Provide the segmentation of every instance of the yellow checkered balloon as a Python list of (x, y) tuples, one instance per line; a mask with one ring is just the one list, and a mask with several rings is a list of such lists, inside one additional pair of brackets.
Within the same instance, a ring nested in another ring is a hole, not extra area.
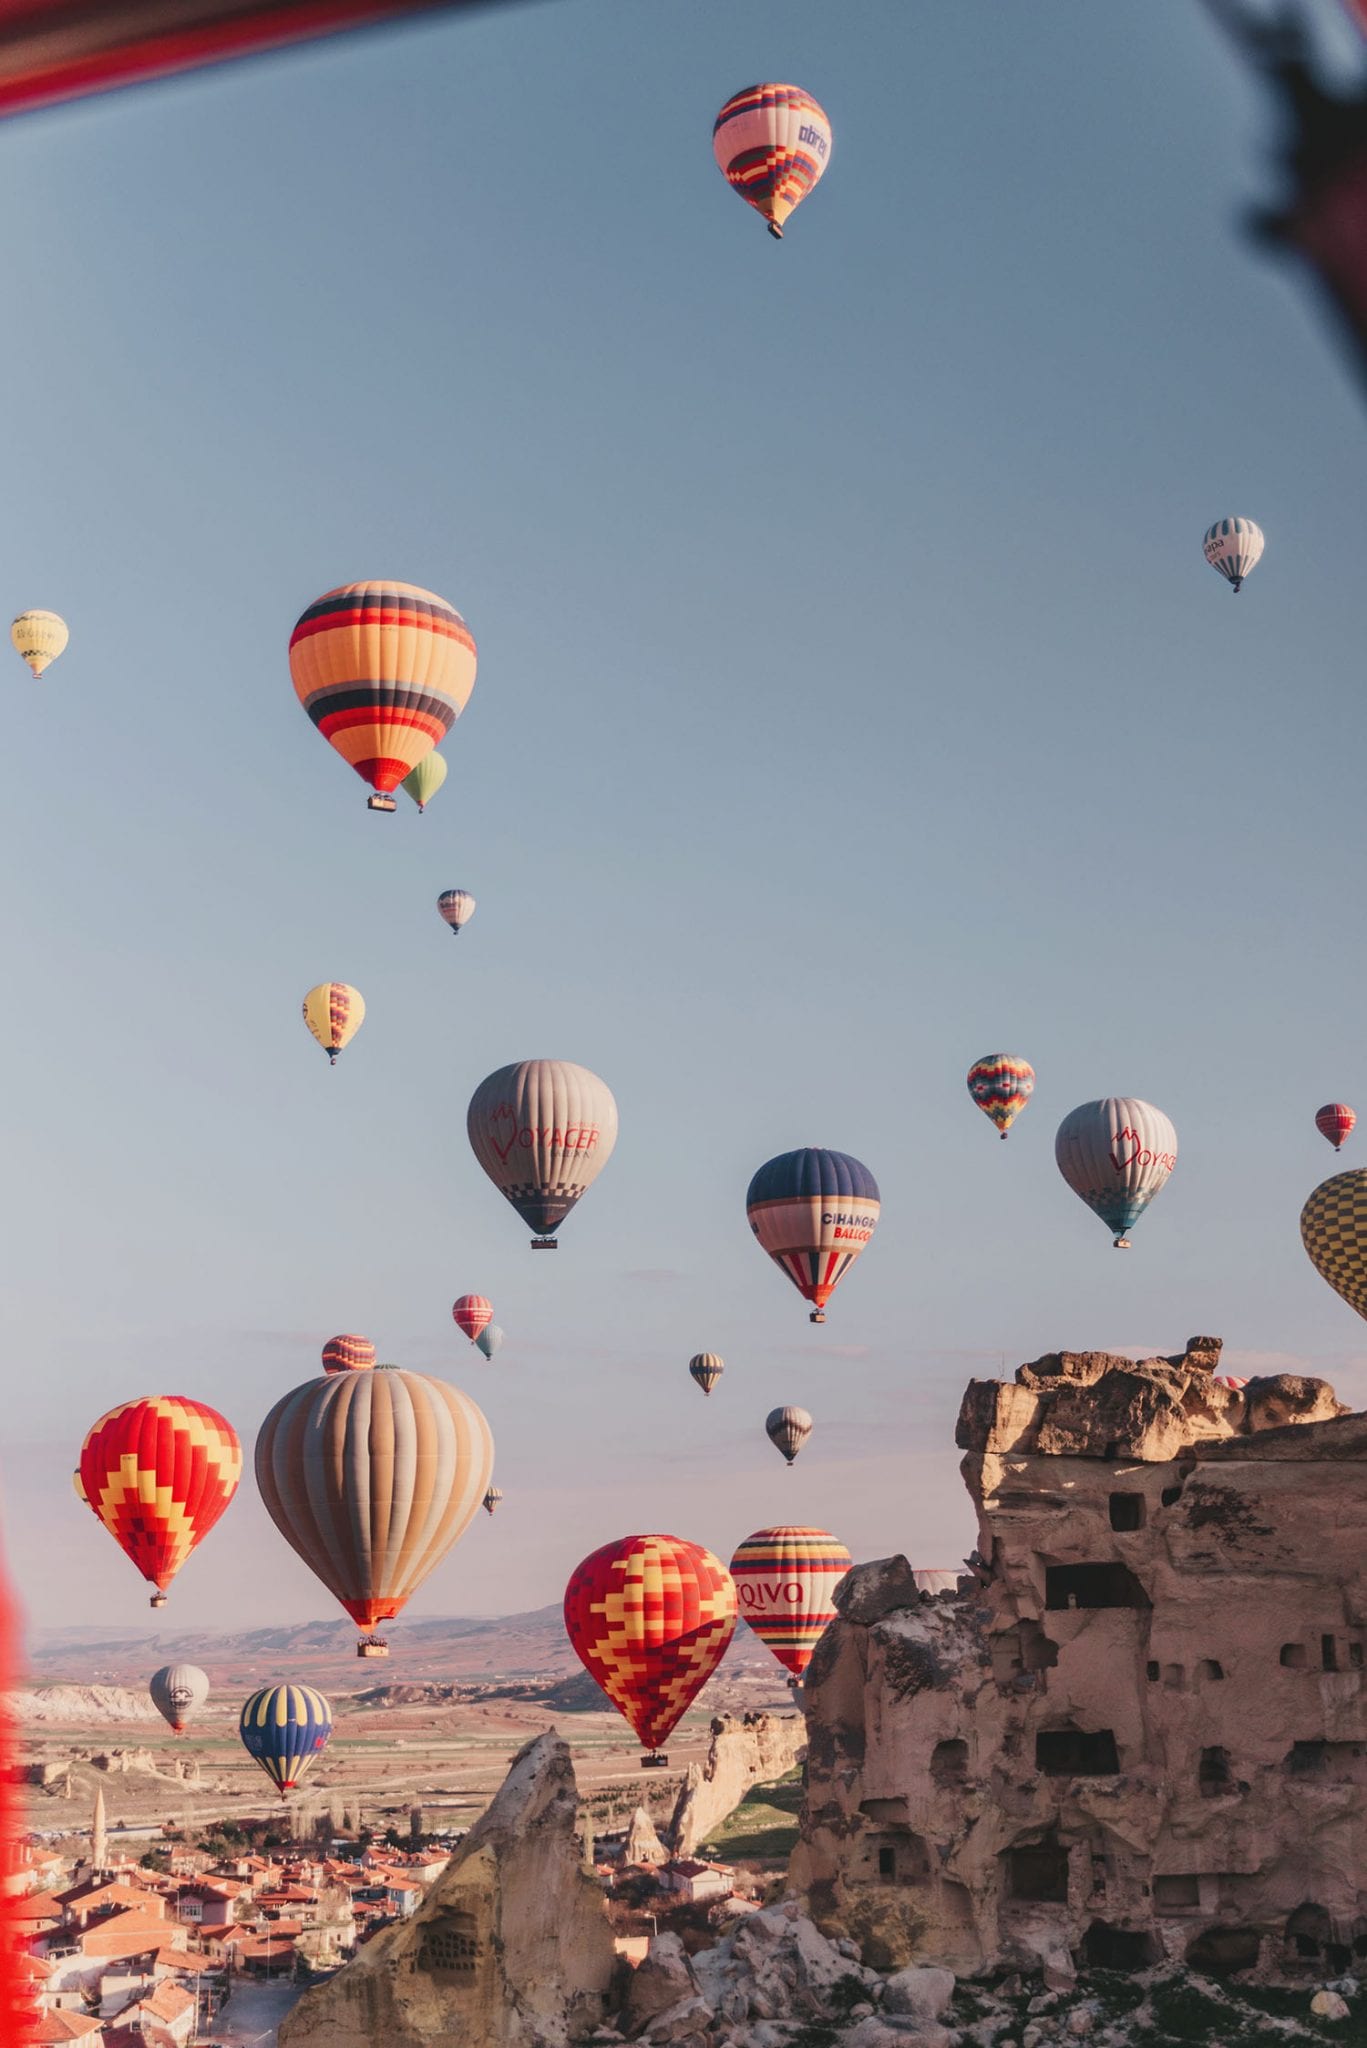
[(1311, 1260), (1322, 1277), (1361, 1316), (1367, 1319), (1367, 1169), (1359, 1168), (1332, 1176), (1313, 1191), (1302, 1211), (1300, 1222), (1302, 1241)]

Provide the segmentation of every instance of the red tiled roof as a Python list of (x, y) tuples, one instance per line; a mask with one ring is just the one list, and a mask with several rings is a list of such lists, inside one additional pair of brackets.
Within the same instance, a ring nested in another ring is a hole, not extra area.
[(38, 1892), (7, 1902), (7, 1914), (14, 1920), (50, 1919), (59, 1921), (63, 1916), (64, 1909), (61, 1899), (53, 1892)]
[(89, 2039), (102, 2033), (101, 2023), (82, 2014), (58, 2008), (40, 2015), (32, 2038), (36, 2048), (55, 2048), (57, 2044)]
[(171, 2023), (194, 2008), (195, 2001), (191, 1994), (180, 1985), (167, 1981), (160, 1984), (149, 1994), (141, 2000), (138, 2009), (151, 2015), (153, 2019)]

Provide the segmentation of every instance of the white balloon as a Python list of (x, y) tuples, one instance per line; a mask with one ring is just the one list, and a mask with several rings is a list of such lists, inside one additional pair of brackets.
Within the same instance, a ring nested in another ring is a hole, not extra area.
[(1177, 1135), (1165, 1113), (1137, 1098), (1107, 1098), (1079, 1105), (1064, 1118), (1055, 1137), (1056, 1162), (1068, 1186), (1114, 1231), (1116, 1248), (1129, 1248), (1126, 1234), (1168, 1180), (1177, 1159)]

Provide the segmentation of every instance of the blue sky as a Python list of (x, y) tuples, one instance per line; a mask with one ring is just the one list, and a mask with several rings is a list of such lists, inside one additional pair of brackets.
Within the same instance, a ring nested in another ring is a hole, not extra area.
[[(386, 1357), (457, 1377), (491, 1417), (506, 1507), (473, 1529), (412, 1611), (495, 1612), (554, 1600), (581, 1554), (626, 1529), (663, 1527), (721, 1550), (773, 1518), (825, 1523), (860, 1553), (954, 1563), (975, 1537), (951, 1438), (963, 1381), (1061, 1346), (1177, 1348), (1197, 1330), (1267, 1362), (1302, 1361), (1367, 1402), (1367, 1340), (1300, 1250), (1298, 1208), (1334, 1162), (1311, 1117), (1333, 1095), (1367, 1108), (1361, 910), (1362, 403), (1305, 298), (1237, 232), (1244, 208), (1271, 195), (1260, 96), (1186, 0), (1120, 9), (864, 0), (857, 27), (818, 0), (772, 9), (568, 0), (420, 23), (12, 124), (0, 130), (0, 223), (14, 314), (0, 339), (10, 455), (0, 605), (60, 608), (72, 647), (42, 687), (8, 670), (4, 1236), (9, 1550), (33, 1620), (143, 1622), (142, 1583), (69, 1492), (84, 1429), (117, 1400), (164, 1389), (213, 1400), (245, 1438), (336, 1328), (369, 1331)], [(336, 582), (395, 574), (459, 605), (479, 641), (480, 675), (432, 808), (380, 819), (295, 704), (285, 650), (298, 611)], [(617, 1153), (547, 1259), (472, 1161), (464, 1105), (491, 1068), (529, 1055), (577, 1059), (609, 1080), (622, 1113)], [(854, 1151), (881, 1181), (884, 1222), (821, 1329), (749, 1238), (742, 1199), (755, 1165), (803, 1142)], [(716, 106), (757, 76), (803, 83), (833, 119), (832, 168), (779, 247), (723, 184), (709, 150)], [(1179, 1167), (1124, 1259), (1055, 1174), (1052, 1132), (1074, 1103), (1107, 1092), (1147, 1096), (1177, 1123)], [(337, 1611), (271, 1529), (249, 1482), (174, 1591), (168, 1623), (246, 1625)], [(1036, 1099), (1004, 1147), (963, 1090), (970, 1060), (999, 1048), (1034, 1060)], [(303, 991), (330, 976), (362, 987), (370, 1016), (333, 1073), (298, 1019)], [(1237, 601), (1201, 561), (1203, 529), (1227, 511), (1262, 522), (1268, 554)], [(452, 1328), (451, 1299), (489, 1293), (509, 1343), (486, 1367)], [(807, 1405), (817, 1433), (790, 1473), (761, 1433), (776, 1401)], [(433, 903), (457, 883), (481, 906), (455, 945)], [(684, 1372), (700, 1347), (728, 1360), (710, 1403)]]

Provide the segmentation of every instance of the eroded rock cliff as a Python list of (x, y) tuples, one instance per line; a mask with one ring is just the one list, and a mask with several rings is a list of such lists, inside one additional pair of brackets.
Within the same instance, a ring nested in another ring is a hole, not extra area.
[(807, 1733), (802, 1716), (760, 1712), (736, 1718), (728, 1714), (713, 1719), (708, 1754), (703, 1764), (689, 1764), (668, 1832), (677, 1856), (691, 1857), (756, 1784), (771, 1783), (785, 1776), (804, 1755)]

